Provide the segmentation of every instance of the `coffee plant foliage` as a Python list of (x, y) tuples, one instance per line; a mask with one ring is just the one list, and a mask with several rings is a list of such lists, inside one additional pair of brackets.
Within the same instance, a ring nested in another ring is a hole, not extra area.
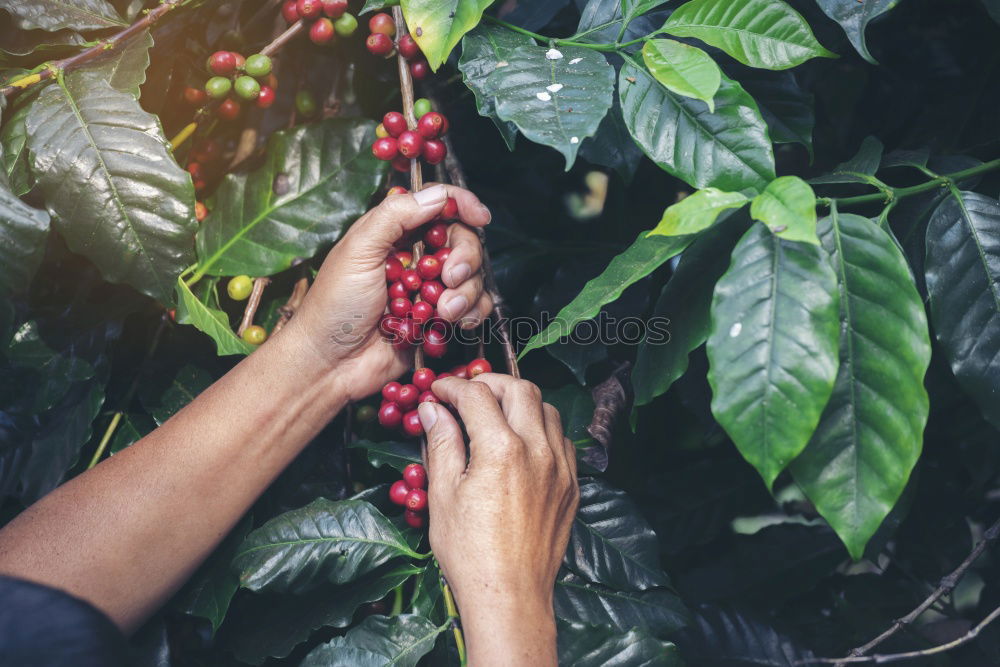
[[(862, 645), (920, 602), (997, 516), (1000, 416), (1000, 124), (1000, 3), (990, 0), (788, 0), (517, 0), (351, 2), (359, 21), (397, 3), (432, 72), (416, 89), (450, 119), (451, 152), (494, 215), (485, 239), (510, 316), (522, 372), (558, 407), (581, 459), (581, 505), (554, 593), (562, 665), (788, 665)], [(0, 82), (18, 87), (0, 101), (0, 490), (3, 522), (90, 464), (130, 446), (184, 406), (255, 347), (235, 333), (245, 306), (225, 294), (231, 276), (268, 277), (255, 323), (272, 330), (297, 282), (312, 277), (332, 243), (393, 184), (410, 185), (370, 151), (383, 113), (402, 108), (396, 60), (367, 53), (363, 30), (321, 48), (301, 35), (274, 52), (275, 103), (228, 120), (184, 99), (209, 79), (204, 59), (219, 48), (254, 54), (286, 28), (275, 2), (178, 0), (160, 19), (95, 58), (50, 70), (140, 21), (160, 3), (137, 0), (0, 0)], [(423, 532), (409, 527), (388, 500), (387, 486), (420, 457), (418, 444), (342, 414), (285, 471), (175, 598), (133, 640), (137, 653), (168, 665), (457, 665), (457, 652), (438, 570)], [(948, 622), (967, 626), (1000, 600), (996, 559), (985, 559), (921, 632), (930, 644)], [(600, 383), (618, 377), (625, 396), (607, 448), (589, 430)], [(927, 665), (979, 665), (1000, 662), (1000, 634), (987, 628), (976, 641)], [(625, 321), (666, 327), (668, 341), (626, 337)], [(494, 336), (486, 351), (496, 369), (505, 359)], [(204, 175), (189, 166), (214, 141)], [(449, 178), (444, 164), (424, 169), (428, 181)], [(456, 361), (474, 356), (474, 346), (457, 346)]]

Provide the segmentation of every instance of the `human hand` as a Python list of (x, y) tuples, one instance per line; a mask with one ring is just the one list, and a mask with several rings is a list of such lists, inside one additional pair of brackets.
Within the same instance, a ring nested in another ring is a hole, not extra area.
[(326, 373), (335, 369), (347, 400), (358, 400), (379, 390), (382, 385), (398, 376), (409, 366), (409, 352), (394, 348), (377, 330), (386, 306), (385, 260), (395, 246), (409, 233), (438, 216), (449, 196), (457, 200), (460, 222), (450, 225), (449, 244), (452, 250), (443, 268), (441, 280), (447, 288), (438, 302), (438, 313), (445, 319), (469, 327), (477, 325), (492, 311), (492, 300), (484, 293), (481, 274), (482, 248), (473, 227), (483, 227), (491, 220), (489, 211), (472, 192), (452, 186), (433, 185), (417, 193), (391, 196), (356, 221), (328, 255), (302, 305), (286, 329), (293, 329), (310, 358), (310, 365)]
[(452, 377), (434, 382), (433, 392), (458, 410), (468, 433), (470, 457), (467, 465), (462, 429), (447, 408), (433, 403), (421, 403), (418, 410), (428, 438), (430, 544), (454, 592), (468, 640), (470, 662), (478, 666), (497, 664), (556, 664), (553, 598), (554, 581), (566, 549), (579, 497), (574, 447), (564, 435), (557, 409), (542, 402), (540, 391), (533, 383), (487, 372), (470, 381)]

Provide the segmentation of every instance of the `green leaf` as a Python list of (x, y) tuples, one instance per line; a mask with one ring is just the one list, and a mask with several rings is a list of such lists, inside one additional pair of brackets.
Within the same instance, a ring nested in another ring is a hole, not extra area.
[(528, 140), (555, 148), (565, 156), (567, 170), (572, 166), (582, 141), (596, 133), (601, 121), (612, 105), (615, 72), (602, 54), (582, 47), (545, 48), (531, 45), (515, 47), (487, 78), (487, 86), (495, 95), (497, 115), (503, 120), (513, 122)]
[(816, 198), (811, 186), (797, 176), (783, 176), (772, 181), (763, 192), (756, 196), (751, 205), (751, 217), (764, 223), (777, 236), (785, 240), (802, 242), (819, 245), (819, 241), (816, 235)]
[(776, 144), (797, 143), (805, 147), (811, 160), (813, 156), (813, 130), (815, 125), (814, 96), (802, 88), (793, 71), (774, 72), (747, 68), (736, 77), (755, 101), (767, 125), (771, 140)]
[(214, 208), (198, 229), (197, 244), (199, 265), (197, 274), (265, 276), (288, 269), (296, 259), (312, 257), (319, 248), (336, 240), (346, 226), (366, 211), (370, 198), (383, 180), (386, 165), (371, 154), (370, 146), (374, 140), (374, 124), (367, 120), (335, 118), (275, 133), (270, 140), (266, 163), (250, 174), (229, 174), (216, 192)]
[(621, 632), (627, 632), (634, 628), (646, 631), (655, 636), (670, 635), (689, 623), (689, 611), (677, 595), (670, 590), (656, 589), (638, 592), (634, 591), (620, 591), (596, 584), (589, 583), (572, 573), (564, 572), (557, 579), (554, 591), (554, 606), (557, 619), (569, 622), (612, 627)]
[(6, 176), (0, 174), (0, 297), (27, 290), (41, 262), (49, 230), (50, 220), (47, 213), (33, 208), (22, 202), (8, 189)]
[(761, 191), (774, 177), (774, 157), (766, 126), (752, 98), (735, 82), (723, 76), (721, 86), (715, 97), (716, 110), (713, 114), (702, 101), (677, 95), (661, 85), (645, 70), (628, 63), (622, 68), (619, 80), (619, 93), (625, 122), (633, 138), (646, 155), (664, 170), (696, 188), (715, 187), (727, 191)]
[(860, 216), (834, 214), (820, 222), (820, 237), (835, 266), (840, 294), (840, 368), (832, 395), (810, 443), (790, 468), (795, 480), (842, 539), (854, 559), (860, 558), (866, 544), (901, 495), (920, 453), (924, 426), (928, 413), (928, 398), (922, 382), (931, 357), (925, 312), (904, 256), (889, 233)]
[(675, 36), (696, 38), (722, 50), (743, 64), (760, 68), (778, 70), (793, 67), (815, 57), (837, 57), (818, 42), (806, 20), (783, 0), (746, 0), (739, 2), (728, 0), (691, 0), (674, 11), (661, 29)]
[[(581, 16), (577, 31), (571, 38), (572, 40), (593, 43), (627, 42), (652, 33), (661, 25), (664, 14), (646, 14), (664, 3), (668, 0), (641, 0), (637, 3), (630, 0), (590, 0), (581, 11)], [(637, 46), (630, 49), (637, 50)]]
[(934, 330), (958, 382), (994, 426), (1000, 427), (1000, 403), (996, 390), (1000, 376), (1000, 201), (986, 196), (953, 188), (951, 194), (934, 211), (926, 231), (926, 278)]
[(649, 234), (669, 236), (696, 234), (713, 225), (720, 214), (727, 210), (744, 206), (750, 200), (741, 193), (726, 192), (710, 187), (698, 191), (666, 209), (659, 223)]
[(4, 9), (14, 17), (14, 23), (23, 30), (39, 29), (52, 32), (66, 28), (71, 28), (77, 31), (96, 30), (117, 27), (123, 27), (127, 24), (119, 17), (111, 3), (105, 0), (0, 0), (0, 9)]
[(839, 320), (836, 277), (821, 247), (779, 239), (760, 224), (754, 224), (733, 251), (731, 266), (716, 286), (712, 306), (712, 330), (706, 345), (710, 364), (708, 377), (713, 393), (711, 410), (746, 460), (756, 468), (768, 486), (805, 447), (832, 392), (837, 373)]
[(249, 535), (234, 558), (233, 567), (240, 572), (241, 585), (252, 590), (300, 593), (326, 582), (338, 584), (348, 583), (397, 556), (417, 556), (397, 529), (374, 507), (365, 501), (349, 500), (334, 502), (321, 497), (305, 507), (287, 512), (269, 521)]
[(621, 590), (646, 590), (651, 588), (667, 586), (670, 582), (659, 564), (659, 554), (656, 536), (633, 502), (623, 491), (616, 489), (599, 479), (586, 478), (580, 481), (580, 500), (564, 562), (566, 567), (590, 581)]
[(419, 445), (413, 441), (391, 441), (375, 442), (367, 440), (360, 440), (350, 444), (348, 448), (365, 449), (369, 463), (376, 468), (387, 465), (401, 472), (408, 465), (414, 463), (422, 463)]
[(81, 76), (98, 77), (106, 81), (117, 90), (129, 93), (138, 98), (141, 85), (145, 82), (147, 69), (150, 62), (149, 50), (153, 47), (153, 39), (148, 29), (132, 38), (123, 48), (112, 50), (71, 76)]
[(448, 625), (436, 626), (429, 620), (417, 615), (404, 614), (392, 617), (371, 616), (346, 634), (316, 648), (306, 656), (299, 667), (415, 667), (420, 659), (432, 649), (438, 636)]
[(178, 279), (176, 288), (178, 297), (177, 322), (183, 324), (190, 324), (212, 338), (215, 342), (218, 356), (237, 354), (249, 354), (256, 348), (236, 335), (225, 312), (207, 306), (194, 295), (183, 279)]
[(451, 52), (465, 34), (477, 26), (482, 18), (483, 11), (492, 4), (492, 0), (401, 0), (401, 6), (408, 30), (419, 46), (433, 71), (437, 70), (448, 58)]
[(621, 634), (605, 627), (559, 621), (557, 625), (558, 635), (558, 660), (560, 665), (571, 665), (575, 667), (682, 667), (683, 663), (675, 645), (655, 638), (645, 631), (633, 629)]
[(50, 409), (60, 401), (74, 383), (93, 378), (96, 372), (95, 366), (76, 353), (71, 344), (63, 350), (55, 349), (43, 339), (37, 322), (29, 319), (13, 335), (6, 356), (11, 365), (16, 368), (31, 369), (40, 380), (34, 387), (33, 411), (38, 414)]
[(136, 443), (156, 428), (156, 424), (146, 415), (142, 413), (124, 413), (113, 437), (108, 446), (108, 454), (113, 455)]
[(831, 173), (810, 179), (810, 183), (821, 184), (854, 183), (861, 183), (880, 187), (881, 183), (874, 177), (881, 164), (884, 146), (876, 137), (868, 136), (862, 143), (857, 153), (849, 160), (836, 166)]
[(509, 148), (513, 151), (517, 128), (512, 122), (502, 120), (497, 116), (495, 94), (488, 84), (489, 76), (497, 67), (500, 62), (505, 62), (512, 51), (519, 47), (534, 45), (534, 41), (529, 37), (508, 29), (489, 24), (482, 24), (466, 35), (462, 41), (462, 52), (457, 66), (462, 73), (464, 82), (474, 94), (479, 114), (492, 120)]
[(602, 120), (595, 135), (583, 141), (578, 155), (591, 163), (615, 169), (626, 183), (631, 183), (633, 177), (643, 155), (641, 150), (632, 139), (623, 117), (620, 102), (616, 96), (611, 108)]
[(648, 236), (648, 232), (642, 232), (632, 246), (614, 258), (602, 274), (588, 282), (580, 293), (556, 315), (555, 319), (542, 331), (531, 339), (520, 353), (519, 359), (532, 350), (546, 346), (571, 333), (577, 324), (585, 320), (595, 317), (603, 306), (618, 299), (627, 287), (648, 275), (668, 260), (684, 250), (692, 241), (693, 237), (680, 237)]
[(27, 133), (25, 127), (25, 119), (31, 110), (32, 104), (24, 104), (11, 115), (0, 129), (0, 147), (2, 147), (2, 156), (3, 168), (10, 191), (16, 196), (22, 196), (30, 191), (34, 183), (34, 179), (30, 172), (30, 159), (27, 147)]
[(715, 284), (728, 267), (730, 253), (738, 240), (746, 230), (746, 217), (742, 215), (730, 215), (703, 233), (681, 256), (680, 261), (671, 278), (663, 289), (655, 306), (650, 326), (656, 321), (657, 329), (647, 335), (639, 346), (631, 377), (635, 393), (635, 404), (639, 406), (647, 404), (667, 390), (687, 370), (689, 354), (705, 342), (711, 329), (710, 307)]
[(25, 120), (33, 172), (37, 178), (36, 188), (45, 201), (56, 227), (71, 249), (93, 261), (108, 281), (125, 282), (165, 304), (172, 303), (174, 283), (183, 269), (194, 262), (192, 238), (197, 224), (193, 216), (194, 194), (190, 176), (175, 163), (156, 117), (144, 111), (132, 95), (114, 90), (107, 82), (90, 75), (67, 78), (43, 89)]
[(362, 15), (369, 12), (381, 10), (400, 5), (399, 0), (366, 0), (364, 5), (358, 15)]
[(707, 53), (696, 47), (672, 40), (656, 39), (645, 43), (642, 50), (643, 61), (651, 74), (669, 90), (680, 95), (701, 100), (707, 103), (710, 111), (714, 113), (714, 97), (721, 84), (721, 72), (717, 64)]
[(840, 0), (815, 0), (819, 6), (826, 15), (841, 25), (852, 45), (865, 60), (874, 65), (878, 64), (868, 49), (865, 38), (865, 31), (870, 21), (887, 12), (898, 4), (900, 0), (857, 0), (853, 2), (844, 2)]

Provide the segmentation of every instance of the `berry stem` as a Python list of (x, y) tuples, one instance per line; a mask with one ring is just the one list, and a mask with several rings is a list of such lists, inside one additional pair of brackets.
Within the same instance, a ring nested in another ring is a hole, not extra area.
[(90, 462), (87, 467), (88, 470), (94, 467), (100, 460), (110, 440), (117, 428), (124, 413), (118, 410), (114, 415), (107, 428)]
[(445, 604), (446, 612), (452, 628), (460, 661), (460, 666), (466, 667), (467, 663), (467, 653), (463, 633), (461, 627), (461, 621), (452, 591), (443, 574), (439, 580)]
[(253, 289), (246, 305), (242, 319), (237, 331), (237, 335), (241, 336), (248, 327), (252, 325), (256, 312), (259, 307), (264, 289), (270, 283), (270, 279), (265, 277), (259, 277), (254, 280)]
[(309, 288), (309, 281), (307, 277), (303, 277), (296, 282), (289, 298), (285, 304), (278, 308), (279, 318), (273, 327), (271, 335), (275, 334), (288, 323), (302, 303)]

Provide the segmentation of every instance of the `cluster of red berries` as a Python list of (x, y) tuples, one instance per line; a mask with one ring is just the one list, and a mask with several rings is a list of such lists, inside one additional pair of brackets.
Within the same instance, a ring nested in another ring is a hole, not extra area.
[(439, 164), (447, 155), (447, 145), (439, 139), (448, 131), (449, 125), (447, 118), (441, 113), (431, 110), (428, 102), (425, 109), (421, 108), (422, 113), (418, 113), (418, 104), (414, 105), (415, 116), (418, 118), (415, 129), (409, 129), (405, 118), (402, 113), (395, 111), (387, 112), (376, 129), (376, 139), (372, 146), (372, 153), (378, 159), (392, 162), (394, 167), (400, 171), (409, 171), (410, 160), (422, 158), (431, 165)]
[(422, 465), (414, 463), (406, 466), (403, 471), (401, 479), (397, 481), (391, 486), (389, 494), (390, 501), (405, 508), (404, 519), (409, 526), (419, 529), (425, 527), (427, 522), (427, 515), (428, 495), (426, 490), (427, 486), (427, 476), (426, 471)]
[(285, 0), (282, 6), (282, 15), (290, 25), (301, 20), (311, 23), (309, 34), (310, 40), (317, 45), (328, 45), (338, 37), (350, 37), (356, 31), (358, 24), (356, 17), (348, 12), (349, 6), (348, 0)]
[(431, 388), (436, 380), (454, 376), (464, 379), (471, 379), (483, 373), (493, 372), (491, 365), (485, 358), (471, 360), (468, 364), (460, 364), (445, 372), (436, 373), (429, 368), (421, 368), (414, 371), (410, 383), (405, 384), (395, 381), (387, 383), (381, 391), (382, 400), (378, 415), (379, 424), (388, 429), (400, 429), (406, 436), (417, 437), (423, 434), (423, 428), (416, 409), (419, 404), (425, 402), (441, 403), (440, 399), (434, 394)]
[(388, 58), (393, 56), (398, 48), (399, 53), (408, 63), (412, 78), (419, 80), (423, 79), (428, 75), (430, 70), (429, 65), (420, 48), (411, 35), (405, 34), (399, 37), (398, 42), (394, 44), (393, 38), (396, 34), (395, 22), (389, 14), (381, 12), (372, 16), (369, 20), (370, 35), (366, 40), (366, 48), (374, 55)]
[(203, 89), (189, 87), (184, 91), (185, 99), (193, 105), (202, 105), (209, 99), (220, 101), (216, 113), (225, 120), (235, 120), (243, 109), (240, 101), (253, 102), (260, 108), (268, 108), (274, 103), (275, 97), (276, 80), (272, 74), (272, 61), (267, 55), (255, 54), (246, 58), (241, 54), (231, 51), (217, 51), (208, 58), (207, 68), (213, 76), (206, 81)]
[[(188, 153), (186, 170), (190, 173), (196, 193), (200, 193), (206, 190), (208, 186), (208, 181), (211, 176), (211, 172), (216, 171), (222, 157), (222, 145), (214, 139), (205, 139), (194, 146)], [(204, 213), (207, 215), (207, 208)], [(196, 206), (196, 216), (198, 211)]]

